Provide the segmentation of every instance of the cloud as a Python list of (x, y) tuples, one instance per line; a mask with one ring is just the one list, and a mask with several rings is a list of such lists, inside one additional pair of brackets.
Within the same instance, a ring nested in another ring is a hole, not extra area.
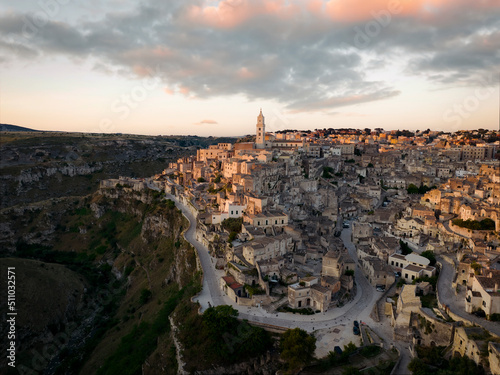
[[(22, 60), (35, 61), (57, 55), (94, 61), (96, 68), (141, 79), (151, 77), (160, 79), (167, 94), (178, 93), (189, 98), (206, 98), (242, 95), (251, 100), (275, 100), (291, 111), (321, 111), (391, 98), (401, 92), (391, 81), (381, 82), (375, 78), (374, 71), (385, 69), (393, 61), (404, 67), (404, 74), (420, 76), (443, 88), (451, 84), (474, 85), (488, 72), (498, 70), (500, 58), (500, 3), (496, 0), (393, 0), (402, 7), (392, 12), (386, 0), (343, 0), (225, 0), (217, 2), (200, 0), (159, 2), (148, 0), (130, 9), (130, 5), (119, 11), (106, 10), (98, 20), (91, 14), (82, 14), (69, 22), (63, 15), (47, 18), (43, 26), (35, 23), (30, 13), (0, 12), (0, 57), (6, 64)], [(355, 42), (362, 31), (368, 39), (365, 46)], [(389, 13), (386, 23), (381, 17)]]
[(213, 120), (207, 119), (203, 120), (198, 123), (195, 123), (195, 125), (214, 125), (218, 124), (218, 122)]
[(349, 106), (369, 102), (386, 99), (399, 95), (400, 91), (383, 88), (370, 93), (354, 93), (346, 95), (326, 97), (318, 99), (317, 98), (301, 100), (292, 103), (288, 105), (288, 108), (296, 112), (317, 111), (328, 111), (335, 108)]

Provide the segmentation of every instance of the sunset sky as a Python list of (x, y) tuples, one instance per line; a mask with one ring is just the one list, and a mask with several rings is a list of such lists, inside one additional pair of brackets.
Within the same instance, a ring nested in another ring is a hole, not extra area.
[(244, 135), (255, 131), (256, 118), (261, 107), (266, 118), (267, 130), (333, 128), (431, 129), (449, 131), (479, 128), (498, 129), (500, 62), (500, 0), (299, 0), (279, 1), (257, 0), (196, 1), (176, 0), (163, 1), (95, 0), (17, 0), (0, 4), (0, 122), (44, 130), (133, 133), (138, 134)]

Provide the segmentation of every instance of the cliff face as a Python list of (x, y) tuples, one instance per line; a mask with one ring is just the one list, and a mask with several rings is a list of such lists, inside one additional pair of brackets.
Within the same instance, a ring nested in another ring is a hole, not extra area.
[[(1, 265), (14, 265), (23, 281), (19, 291), (19, 310), (24, 314), (18, 321), (18, 341), (22, 343), (18, 351), (18, 364), (37, 372), (53, 373), (59, 368), (62, 373), (95, 373), (119, 347), (122, 338), (131, 333), (136, 325), (142, 322), (153, 324), (166, 302), (172, 300), (178, 290), (196, 290), (199, 280), (194, 249), (182, 239), (181, 232), (188, 224), (177, 209), (168, 205), (159, 192), (147, 191), (140, 193), (119, 189), (114, 191), (99, 191), (82, 199), (72, 198), (51, 200), (35, 204), (4, 209), (0, 213), (2, 221), (1, 256), (5, 257)], [(166, 345), (169, 351), (172, 340), (171, 335), (152, 332), (154, 345), (144, 356), (135, 360), (142, 366), (147, 357)], [(170, 361), (175, 359), (161, 354), (156, 364), (154, 358), (149, 360), (149, 366), (157, 367), (161, 361)], [(5, 364), (2, 356), (0, 367)]]
[(96, 189), (99, 179), (117, 177), (121, 175), (139, 177), (145, 177), (159, 173), (167, 166), (168, 162), (191, 151), (167, 140), (151, 137), (104, 135), (99, 136), (54, 134), (49, 136), (44, 133), (31, 133), (22, 135), (4, 134), (0, 150), (2, 157), (0, 163), (0, 194), (3, 198), (0, 207), (8, 207), (16, 204), (39, 201), (45, 199), (74, 195), (83, 196)]
[(2, 132), (0, 147), (0, 208), (52, 198), (58, 198), (70, 195), (75, 196), (82, 196), (97, 190), (98, 180), (122, 176), (137, 177), (148, 177), (160, 172), (168, 166), (168, 162), (194, 153), (197, 145), (203, 147), (220, 142), (231, 142), (231, 139), (224, 138), (176, 137), (164, 137), (114, 134), (50, 133), (41, 132), (32, 133)]

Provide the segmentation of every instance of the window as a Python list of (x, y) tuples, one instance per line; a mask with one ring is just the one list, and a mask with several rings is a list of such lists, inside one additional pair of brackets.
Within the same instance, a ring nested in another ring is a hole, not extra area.
[(406, 272), (405, 274), (405, 278), (407, 279), (408, 278), (408, 274)]
[(238, 210), (236, 210), (236, 214), (238, 215)]
[(231, 215), (233, 215), (233, 211), (231, 211)]
[(415, 277), (416, 276), (412, 275), (412, 280), (416, 279), (415, 278)]
[(275, 224), (279, 223), (277, 222), (279, 221), (275, 220)]
[(259, 222), (258, 220), (257, 225), (260, 226), (260, 221)]
[[(281, 220), (281, 223), (284, 224), (284, 220)], [(332, 213), (332, 215), (333, 215), (333, 214)]]
[(394, 261), (391, 261), (391, 265), (394, 265)]

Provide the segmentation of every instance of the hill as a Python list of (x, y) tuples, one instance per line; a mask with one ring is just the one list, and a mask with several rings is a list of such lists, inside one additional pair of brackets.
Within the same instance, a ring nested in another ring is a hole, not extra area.
[(0, 131), (5, 132), (40, 132), (40, 130), (37, 130), (24, 127), (15, 125), (7, 124), (0, 124)]
[(234, 142), (235, 139), (227, 138), (184, 136), (151, 136), (120, 134), (97, 134), (50, 132), (18, 132), (5, 132), (1, 134), (0, 155), (0, 173), (4, 182), (0, 185), (0, 208), (66, 196), (83, 196), (96, 191), (100, 180), (122, 176), (142, 178), (161, 173), (172, 162), (181, 157), (195, 154), (197, 148), (219, 143)]

